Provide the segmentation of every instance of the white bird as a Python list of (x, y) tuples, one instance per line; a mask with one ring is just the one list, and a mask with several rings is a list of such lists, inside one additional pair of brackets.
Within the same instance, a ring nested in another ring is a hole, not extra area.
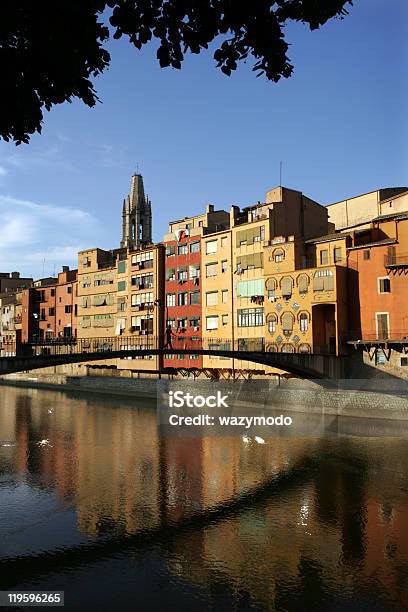
[(251, 438), (249, 437), (250, 436), (244, 435), (243, 434), (242, 439), (245, 444), (249, 444), (251, 442)]
[(259, 444), (265, 444), (265, 440), (262, 438), (258, 436), (255, 436), (255, 441)]
[(38, 446), (47, 446), (49, 445), (49, 441), (48, 439), (44, 439), (38, 442)]
[(0, 446), (5, 447), (13, 447), (16, 445), (13, 443), (4, 443), (0, 445)]
[(50, 408), (48, 411), (48, 414), (52, 414), (53, 412), (52, 408), (51, 410)]

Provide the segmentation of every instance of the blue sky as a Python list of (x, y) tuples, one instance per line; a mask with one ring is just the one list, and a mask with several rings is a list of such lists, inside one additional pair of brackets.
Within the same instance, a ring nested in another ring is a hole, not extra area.
[(291, 24), (286, 33), (295, 70), (293, 78), (274, 84), (255, 76), (248, 60), (229, 79), (216, 69), (211, 52), (187, 57), (182, 70), (159, 69), (153, 46), (137, 51), (124, 40), (111, 42), (111, 68), (94, 83), (102, 103), (91, 109), (78, 102), (57, 107), (46, 115), (42, 135), (33, 137), (29, 146), (0, 142), (0, 271), (16, 270), (35, 276), (54, 274), (64, 263), (75, 267), (77, 250), (89, 247), (114, 248), (119, 246), (122, 202), (129, 189), (130, 177), (138, 164), (153, 205), (154, 240), (161, 240), (169, 219), (200, 213), (207, 202), (228, 209), (231, 204), (247, 205), (263, 199), (266, 191), (279, 183), (279, 161), (283, 160), (283, 185), (300, 190), (324, 204), (381, 187), (408, 184), (407, 112), (408, 4), (405, 0), (358, 0), (344, 21), (334, 20), (318, 31), (311, 32), (304, 26)]

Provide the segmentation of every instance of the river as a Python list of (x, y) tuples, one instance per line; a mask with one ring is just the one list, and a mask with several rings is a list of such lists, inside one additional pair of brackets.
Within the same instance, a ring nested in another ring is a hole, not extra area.
[(339, 436), (265, 439), (265, 444), (245, 443), (240, 436), (187, 437), (159, 435), (154, 401), (2, 386), (0, 390), (0, 589), (5, 590), (65, 590), (65, 610), (289, 610), (383, 610), (408, 609), (408, 437)]

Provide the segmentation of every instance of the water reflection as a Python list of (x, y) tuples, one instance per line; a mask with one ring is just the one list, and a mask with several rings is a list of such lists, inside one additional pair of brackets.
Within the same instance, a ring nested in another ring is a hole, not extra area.
[[(149, 549), (161, 558), (154, 570), (167, 585), (180, 580), (195, 596), (182, 592), (189, 605), (198, 598), (199, 608), (313, 610), (355, 605), (365, 609), (388, 609), (408, 602), (408, 469), (408, 442), (403, 438), (274, 439), (263, 445), (244, 445), (241, 438), (159, 438), (154, 403), (0, 387), (0, 544), (2, 577), (8, 587), (29, 584), (41, 575), (41, 583), (74, 568), (87, 572), (88, 563), (120, 557), (120, 568), (115, 566), (128, 591), (133, 592), (139, 559), (146, 561)], [(145, 595), (150, 604), (155, 594), (145, 584)], [(51, 441), (46, 447), (37, 445), (42, 438)], [(173, 595), (175, 603), (181, 596), (180, 586)], [(151, 539), (136, 539), (143, 534)]]

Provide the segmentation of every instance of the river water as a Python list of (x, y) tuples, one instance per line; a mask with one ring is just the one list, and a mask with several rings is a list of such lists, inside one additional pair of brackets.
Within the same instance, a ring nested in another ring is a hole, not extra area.
[(241, 437), (160, 437), (154, 402), (93, 395), (0, 386), (0, 590), (64, 590), (66, 610), (312, 610), (408, 610), (408, 437), (362, 437), (344, 435), (321, 438), (265, 439), (265, 444), (245, 443)]

